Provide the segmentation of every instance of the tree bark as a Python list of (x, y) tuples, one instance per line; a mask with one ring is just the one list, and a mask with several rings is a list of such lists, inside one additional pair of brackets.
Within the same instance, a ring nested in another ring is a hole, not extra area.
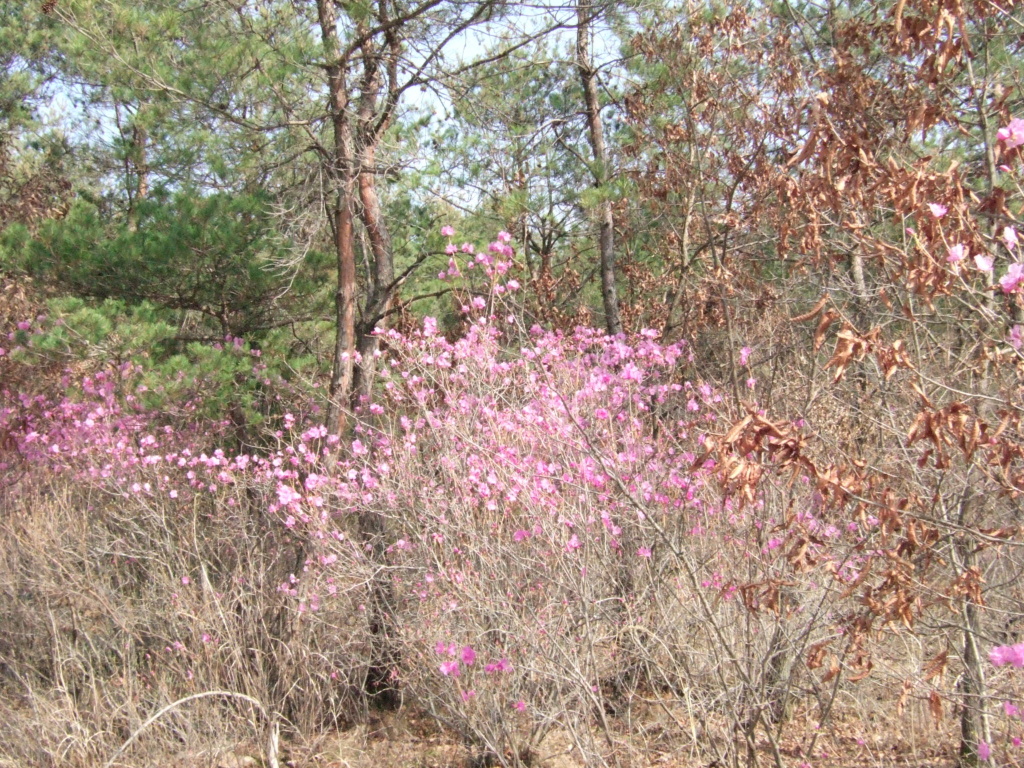
[[(607, 172), (607, 157), (600, 115), (600, 106), (597, 88), (597, 71), (591, 62), (590, 49), (590, 24), (596, 14), (588, 0), (576, 0), (577, 28), (577, 66), (583, 90), (589, 138), (594, 157), (593, 172), (595, 189), (602, 189), (606, 186)], [(612, 205), (609, 200), (602, 200), (599, 205), (599, 242), (602, 295), (606, 330), (611, 335), (622, 333), (622, 329), (616, 283), (614, 243), (614, 223)]]
[[(960, 699), (960, 739), (958, 763), (966, 768), (976, 766), (981, 762), (978, 747), (980, 741), (991, 743), (990, 725), (986, 711), (986, 683), (984, 671), (984, 658), (979, 648), (979, 638), (981, 634), (981, 606), (969, 593), (963, 596), (963, 648), (962, 657), (964, 669), (957, 688)], [(976, 551), (965, 530), (954, 542), (954, 566), (960, 574), (977, 567)], [(967, 519), (978, 499), (967, 490), (960, 503), (957, 522), (960, 527), (965, 529), (971, 521)]]
[(348, 97), (344, 63), (341, 59), (334, 0), (317, 0), (318, 18), (327, 66), (327, 77), (329, 92), (329, 109), (334, 137), (332, 176), (338, 186), (333, 215), (333, 231), (337, 265), (336, 314), (336, 337), (332, 364), (326, 425), (329, 434), (340, 435), (346, 427), (345, 415), (353, 385), (355, 349), (355, 304), (356, 280), (353, 217), (354, 200), (353, 151), (353, 136), (347, 113)]
[[(363, 50), (364, 72), (361, 84), (358, 114), (358, 139), (361, 150), (358, 177), (361, 219), (365, 228), (372, 257), (372, 267), (366, 281), (366, 293), (362, 322), (359, 329), (358, 347), (360, 363), (356, 370), (352, 394), (353, 406), (370, 401), (375, 369), (375, 354), (379, 345), (375, 329), (390, 307), (394, 290), (394, 266), (390, 238), (381, 208), (376, 186), (376, 149), (387, 123), (377, 125), (375, 121), (382, 84), (379, 67), (382, 57), (368, 45)], [(387, 61), (390, 69), (397, 66), (398, 49), (395, 45)]]

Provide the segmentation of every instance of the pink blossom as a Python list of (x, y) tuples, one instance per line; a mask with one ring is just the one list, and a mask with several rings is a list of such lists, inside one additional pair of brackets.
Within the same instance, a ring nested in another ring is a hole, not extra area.
[(637, 549), (637, 555), (646, 558), (650, 558), (652, 554), (652, 550), (648, 547), (642, 547), (642, 546)]
[(1004, 293), (1010, 293), (1016, 289), (1019, 283), (1024, 282), (1024, 264), (1018, 262), (1010, 265), (1003, 277), (999, 281)]
[(526, 705), (524, 701), (520, 700), (513, 705), (516, 710), (522, 712), (526, 710)]
[(1016, 705), (1009, 701), (1004, 701), (1003, 705), (1004, 713), (1009, 717), (1015, 717), (1019, 715), (1019, 710)]
[(449, 225), (446, 225), (441, 228), (441, 232), (442, 236), (449, 237), (453, 236), (456, 233), (453, 227)]
[(1016, 350), (1020, 350), (1024, 344), (1024, 338), (1022, 338), (1022, 326), (1019, 324), (1015, 324), (1010, 331), (1008, 336), (1008, 340), (1011, 346)]
[(472, 666), (476, 658), (476, 653), (472, 647), (468, 646), (464, 646), (461, 651), (461, 658), (463, 663), (468, 666)]
[(979, 760), (984, 761), (988, 761), (991, 756), (991, 749), (987, 742), (980, 740), (977, 746), (977, 752)]
[(463, 690), (460, 694), (463, 702), (468, 702), (472, 698), (476, 696), (476, 691), (471, 689), (467, 690)]
[(957, 244), (948, 249), (947, 262), (952, 263), (957, 263), (964, 259), (968, 252), (965, 246), (961, 244)]
[(456, 245), (450, 242), (445, 249), (445, 253), (448, 255), (452, 255), (457, 253), (458, 249)]
[(190, 577), (186, 575), (185, 575), (181, 577), (181, 583), (186, 586), (190, 584), (191, 582)]
[(1012, 118), (1008, 125), (998, 130), (997, 135), (998, 139), (1003, 142), (1007, 149), (1011, 149), (1024, 144), (1024, 120), (1017, 118)]
[(983, 272), (990, 273), (993, 271), (994, 263), (994, 258), (990, 256), (982, 254), (976, 254), (973, 258), (978, 269)]
[(483, 309), (486, 305), (485, 299), (479, 296), (473, 298), (471, 303), (473, 308), (478, 309)]
[(286, 506), (295, 502), (301, 500), (301, 496), (290, 486), (283, 484), (279, 484), (277, 490), (277, 494), (280, 505)]
[(525, 530), (517, 530), (513, 536), (514, 541), (520, 542), (530, 537), (530, 532)]
[(1013, 226), (1008, 226), (1003, 229), (1002, 237), (1003, 241), (1008, 249), (1012, 250), (1018, 246), (1018, 236)]
[(511, 234), (505, 231), (499, 232), (497, 237), (502, 243), (506, 243), (510, 242), (512, 238)]
[(443, 676), (459, 677), (461, 673), (459, 663), (457, 660), (443, 662), (439, 666), (439, 670)]
[(742, 366), (746, 366), (748, 362), (749, 357), (752, 352), (751, 348), (747, 346), (741, 347), (739, 358), (739, 364)]
[(578, 535), (573, 534), (570, 539), (566, 545), (565, 549), (570, 552), (580, 548), (582, 545), (577, 536)]
[(990, 662), (995, 666), (1001, 666), (1009, 664), (1017, 668), (1024, 667), (1024, 643), (1019, 643), (1011, 646), (997, 646), (992, 648), (989, 653)]
[(932, 216), (936, 219), (942, 218), (948, 211), (948, 207), (938, 203), (929, 203), (928, 206)]

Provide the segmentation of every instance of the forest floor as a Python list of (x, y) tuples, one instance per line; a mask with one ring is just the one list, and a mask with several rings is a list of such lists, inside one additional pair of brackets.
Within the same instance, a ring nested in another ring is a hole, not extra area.
[[(373, 713), (366, 723), (306, 740), (282, 744), (281, 765), (297, 768), (481, 768), (486, 763), (455, 738), (441, 731), (428, 719), (401, 713)], [(952, 721), (937, 731), (933, 724), (929, 733), (920, 727), (900, 729), (895, 722), (882, 724), (862, 721), (837, 724), (829, 734), (816, 737), (812, 721), (805, 719), (806, 727), (794, 720), (778, 747), (786, 768), (862, 768), (885, 766), (914, 766), (922, 768), (947, 768), (956, 765), (956, 737)], [(613, 719), (615, 745), (604, 755), (608, 765), (626, 768), (726, 768), (720, 761), (693, 753), (691, 739), (666, 717), (634, 721), (627, 739), (626, 725), (621, 718)], [(190, 768), (262, 768), (265, 764), (261, 748), (252, 742), (229, 748), (177, 756), (160, 767), (183, 766)], [(567, 732), (553, 729), (532, 758), (531, 765), (537, 768), (589, 768)], [(758, 764), (766, 767), (774, 765), (769, 744), (763, 738), (758, 745)]]

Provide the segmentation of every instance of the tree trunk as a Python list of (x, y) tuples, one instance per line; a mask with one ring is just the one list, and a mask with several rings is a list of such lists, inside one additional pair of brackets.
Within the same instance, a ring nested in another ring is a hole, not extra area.
[(355, 264), (351, 182), (347, 181), (338, 195), (335, 216), (335, 238), (338, 278), (335, 300), (336, 306), (336, 337), (329, 390), (329, 400), (326, 423), (329, 434), (340, 436), (346, 427), (345, 413), (353, 385), (355, 349)]
[[(595, 14), (588, 0), (576, 0), (577, 26), (577, 66), (581, 80), (584, 96), (589, 138), (594, 157), (593, 172), (595, 189), (602, 189), (606, 186), (607, 168), (607, 158), (600, 115), (600, 106), (597, 89), (597, 71), (592, 64), (590, 56), (590, 24)], [(599, 241), (602, 294), (606, 330), (611, 335), (622, 333), (622, 329), (615, 277), (614, 226), (612, 203), (608, 200), (602, 200), (599, 205)]]
[(356, 371), (352, 394), (353, 406), (370, 401), (375, 368), (375, 354), (378, 348), (378, 338), (374, 332), (389, 308), (393, 297), (394, 267), (389, 234), (384, 220), (376, 187), (376, 150), (383, 127), (374, 123), (381, 84), (377, 57), (364, 50), (365, 72), (361, 83), (358, 120), (359, 143), (361, 148), (358, 181), (362, 221), (366, 230), (372, 257), (372, 268), (366, 279), (367, 286), (363, 317), (358, 342), (361, 362)]
[(326, 426), (330, 434), (340, 436), (346, 426), (345, 412), (352, 389), (355, 351), (355, 296), (356, 280), (353, 220), (354, 192), (352, 131), (347, 116), (348, 98), (344, 63), (340, 59), (334, 0), (317, 0), (318, 17), (327, 65), (330, 112), (334, 136), (334, 160), (331, 174), (338, 186), (333, 217), (333, 229), (337, 266), (336, 313), (336, 336), (330, 384)]
[[(981, 740), (991, 744), (990, 727), (985, 709), (986, 687), (982, 654), (978, 646), (981, 629), (980, 605), (971, 594), (964, 594), (963, 599), (963, 661), (964, 669), (958, 685), (960, 700), (960, 729), (959, 762), (961, 766), (977, 766), (980, 761), (978, 746)], [(960, 574), (978, 566), (974, 545), (963, 532), (954, 543), (954, 566)], [(977, 500), (967, 491), (960, 504), (957, 523), (963, 529), (969, 524), (968, 515)]]

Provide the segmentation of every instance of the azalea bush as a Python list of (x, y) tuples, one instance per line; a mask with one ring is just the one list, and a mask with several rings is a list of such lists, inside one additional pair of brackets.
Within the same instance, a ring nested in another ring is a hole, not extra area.
[[(993, 633), (1014, 634), (1020, 618), (1018, 529), (1011, 511), (1020, 492), (1019, 323), (1013, 322), (1023, 289), (1015, 228), (979, 235), (967, 215), (935, 201), (916, 211), (905, 248), (944, 257), (925, 260), (935, 315), (920, 328), (910, 318), (869, 330), (853, 325), (827, 296), (788, 321), (791, 329), (811, 320), (818, 368), (772, 379), (757, 325), (730, 349), (731, 375), (705, 380), (692, 344), (664, 341), (657, 329), (612, 337), (588, 327), (554, 330), (523, 324), (515, 251), (504, 232), (484, 249), (449, 239), (447, 270), (456, 321), (445, 335), (434, 318), (377, 334), (374, 388), (356, 407), (345, 435), (328, 434), (311, 386), (275, 400), (257, 444), (239, 446), (232, 418), (209, 419), (218, 371), (270, 387), (259, 351), (234, 338), (212, 348), (179, 411), (169, 414), (150, 394), (146, 367), (134, 362), (65, 369), (60, 386), (32, 393), (3, 389), (0, 422), (6, 573), (1, 644), (10, 679), (44, 693), (51, 716), (73, 725), (41, 728), (22, 710), (10, 714), (36, 735), (31, 748), (85, 765), (115, 753), (152, 715), (199, 695), (215, 731), (245, 730), (271, 746), (280, 728), (296, 737), (371, 707), (406, 703), (460, 737), (482, 761), (518, 766), (545, 756), (559, 743), (593, 765), (640, 758), (665, 743), (629, 725), (659, 707), (674, 724), (674, 745), (707, 762), (819, 760), (841, 740), (837, 727), (852, 718), (889, 717), (865, 702), (886, 702), (941, 727), (958, 713), (964, 762), (988, 759), (998, 698), (986, 683), (980, 647)], [(984, 396), (963, 395), (970, 355), (944, 373), (934, 348), (894, 337), (914, 329), (935, 339), (957, 334), (956, 313), (980, 327), (989, 363)], [(17, 322), (0, 365), (25, 381), (24, 369), (71, 347), (68, 327), (39, 316)], [(195, 738), (196, 720), (178, 714), (153, 727), (169, 740)], [(858, 396), (863, 416), (836, 424), (824, 406)], [(1007, 153), (1018, 148), (1012, 123), (1001, 138)], [(87, 717), (79, 709), (91, 690), (93, 706)], [(805, 386), (819, 394), (795, 406)], [(24, 757), (24, 742), (3, 747)], [(95, 337), (110, 338), (97, 319)]]
[[(532, 760), (555, 730), (594, 762), (647, 748), (619, 723), (655, 702), (696, 725), (686, 735), (688, 748), (710, 760), (767, 751), (782, 760), (780, 741), (795, 706), (813, 705), (827, 722), (843, 667), (865, 667), (864, 637), (855, 635), (839, 653), (851, 596), (879, 530), (876, 516), (835, 517), (805, 450), (804, 424), (772, 420), (755, 406), (739, 409), (713, 385), (681, 376), (691, 359), (686, 344), (662, 344), (653, 330), (626, 339), (583, 328), (567, 334), (519, 325), (507, 243), (499, 237), (485, 253), (465, 255), (481, 277), (460, 299), (465, 332), (452, 341), (428, 318), (411, 334), (381, 333), (377, 399), (363, 404), (352, 435), (339, 440), (308, 416), (285, 414), (266, 451), (245, 453), (191, 447), (216, 440), (217, 431), (171, 429), (131, 386), (131, 368), (79, 380), (76, 399), (8, 398), (4, 413), (5, 464), (19, 473), (4, 497), (8, 505), (57, 493), (60, 503), (40, 505), (38, 515), (59, 514), (60, 524), (28, 525), (13, 515), (6, 533), (27, 543), (11, 551), (12, 593), (43, 594), (65, 583), (81, 594), (107, 594), (89, 628), (91, 643), (68, 679), (75, 690), (132, 676), (131, 709), (115, 697), (90, 728), (108, 728), (197, 691), (222, 689), (248, 695), (300, 731), (329, 711), (337, 718), (354, 695), (397, 693), (464, 738), (482, 757), (509, 765)], [(77, 613), (75, 604), (41, 616), (12, 603), (6, 610), (24, 637), (37, 636)], [(19, 661), (24, 676), (61, 664), (39, 648)], [(94, 511), (70, 526), (64, 522), (88, 496)], [(56, 571), (46, 558), (51, 551), (67, 552)], [(79, 757), (96, 756), (100, 743), (90, 741)], [(76, 647), (60, 634), (58, 647)]]

